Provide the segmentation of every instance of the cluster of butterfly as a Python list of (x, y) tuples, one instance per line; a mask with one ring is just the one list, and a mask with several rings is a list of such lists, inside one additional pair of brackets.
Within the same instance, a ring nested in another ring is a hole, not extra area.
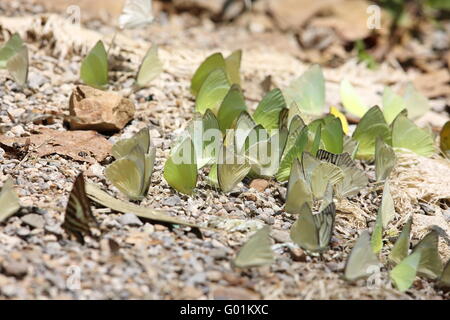
[(12, 77), (20, 86), (24, 86), (26, 84), (28, 77), (28, 67), (29, 63), (28, 54), (28, 49), (26, 45), (23, 41), (18, 33), (14, 33), (11, 37), (0, 49), (0, 69), (7, 69)]
[[(0, 69), (7, 69), (13, 78), (19, 85), (23, 86), (27, 83), (29, 66), (28, 51), (27, 47), (17, 33), (10, 38), (0, 50)], [(82, 63), (80, 73), (81, 80), (86, 84), (97, 88), (104, 89), (108, 83), (108, 54), (102, 41), (98, 41), (85, 58)], [(152, 9), (152, 0), (127, 0), (118, 21), (120, 29), (129, 29), (141, 27), (151, 23), (154, 19)], [(158, 48), (154, 44), (148, 51), (143, 59), (136, 77), (135, 87), (138, 88), (144, 87), (158, 76), (162, 71), (163, 65), (158, 56)]]

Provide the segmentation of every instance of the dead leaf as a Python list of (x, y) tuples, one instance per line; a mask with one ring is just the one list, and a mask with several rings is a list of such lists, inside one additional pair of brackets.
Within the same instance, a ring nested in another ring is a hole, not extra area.
[(53, 154), (57, 154), (69, 157), (77, 161), (83, 161), (91, 163), (100, 162), (104, 160), (110, 153), (111, 147), (111, 143), (101, 135), (94, 131), (61, 131), (45, 128), (41, 128), (38, 134), (34, 134), (28, 137), (8, 137), (4, 135), (0, 136), (0, 144), (13, 148), (18, 145), (23, 147), (29, 139), (29, 144), (28, 152), (33, 153), (37, 156), (42, 157)]

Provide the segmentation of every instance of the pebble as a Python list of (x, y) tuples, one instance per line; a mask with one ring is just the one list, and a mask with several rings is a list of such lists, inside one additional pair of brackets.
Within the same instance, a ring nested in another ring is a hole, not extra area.
[(182, 201), (180, 197), (176, 195), (169, 197), (163, 201), (163, 205), (168, 206), (176, 206), (180, 204), (181, 204)]
[(32, 227), (37, 229), (41, 229), (43, 228), (45, 224), (45, 220), (44, 219), (41, 215), (35, 214), (27, 214), (21, 218), (22, 221)]
[(123, 214), (125, 215), (120, 216), (119, 221), (122, 225), (136, 226), (140, 226), (144, 224), (142, 222), (135, 214), (129, 213)]
[(2, 269), (4, 274), (8, 276), (12, 276), (17, 278), (21, 278), (25, 276), (28, 272), (28, 266), (26, 263), (12, 260), (14, 261), (5, 261), (2, 265)]

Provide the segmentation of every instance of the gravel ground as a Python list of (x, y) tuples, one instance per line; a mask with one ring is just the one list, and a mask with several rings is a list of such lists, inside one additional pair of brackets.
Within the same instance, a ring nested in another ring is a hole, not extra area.
[[(192, 17), (181, 15), (162, 25), (155, 25), (144, 31), (119, 34), (112, 63), (111, 90), (127, 95), (136, 104), (137, 112), (133, 121), (120, 133), (107, 138), (112, 142), (131, 135), (147, 125), (150, 129), (153, 141), (157, 148), (157, 157), (149, 194), (140, 205), (166, 209), (170, 214), (201, 225), (215, 227), (217, 231), (204, 230), (201, 238), (188, 228), (148, 223), (131, 214), (122, 215), (103, 208), (95, 208), (94, 213), (105, 231), (100, 242), (87, 238), (84, 246), (68, 238), (60, 227), (64, 210), (74, 179), (81, 170), (88, 179), (119, 198), (124, 198), (105, 178), (103, 170), (109, 162), (89, 164), (55, 154), (39, 159), (31, 152), (25, 160), (14, 159), (0, 149), (0, 182), (12, 175), (23, 209), (0, 225), (0, 299), (202, 299), (221, 298), (246, 299), (447, 299), (449, 294), (435, 289), (432, 282), (418, 279), (410, 290), (402, 294), (393, 288), (384, 269), (380, 276), (380, 286), (368, 286), (365, 280), (352, 285), (342, 279), (344, 265), (358, 232), (374, 224), (381, 191), (370, 187), (357, 197), (338, 205), (337, 225), (330, 249), (321, 256), (309, 256), (289, 241), (288, 231), (295, 218), (282, 210), (287, 186), (273, 182), (262, 192), (249, 188), (249, 181), (244, 181), (238, 191), (227, 196), (209, 187), (203, 175), (196, 194), (191, 197), (178, 194), (162, 179), (162, 170), (173, 139), (184, 127), (192, 115), (194, 103), (189, 91), (189, 81), (197, 65), (210, 53), (219, 49), (228, 52), (238, 47), (244, 47), (243, 72), (248, 103), (253, 107), (262, 94), (259, 84), (268, 74), (272, 75), (276, 84), (282, 87), (308, 67), (296, 58), (292, 38), (273, 33), (252, 34), (241, 28), (226, 26), (214, 32), (212, 24), (193, 22)], [(0, 12), (0, 30), (19, 31), (29, 45), (31, 63), (28, 89), (21, 91), (5, 72), (0, 72), (0, 123), (5, 134), (12, 137), (27, 136), (43, 127), (66, 131), (61, 115), (67, 115), (69, 95), (79, 80), (78, 71), (83, 54), (98, 38), (111, 39), (113, 29), (93, 21), (69, 39), (62, 33), (48, 31), (43, 24), (29, 22), (43, 22), (41, 15), (34, 6), (25, 7), (22, 20)], [(352, 60), (340, 68), (325, 70), (329, 92), (327, 99), (330, 104), (338, 104), (338, 82), (345, 73), (364, 79), (364, 87), (370, 88), (369, 99), (379, 99), (378, 93), (386, 82), (405, 81), (412, 76), (384, 64), (377, 72), (370, 72)], [(261, 224), (271, 225), (276, 261), (271, 266), (244, 270), (233, 269), (231, 262), (238, 250), (252, 232)], [(131, 87), (140, 59), (149, 45), (150, 40), (160, 45), (165, 68), (163, 74), (148, 87), (132, 94)], [(54, 122), (49, 124), (30, 121), (37, 114), (55, 114)], [(53, 15), (45, 23), (72, 29), (61, 16)], [(417, 201), (410, 206), (417, 214), (427, 214)], [(373, 176), (373, 167), (365, 165), (368, 174)], [(439, 106), (446, 102), (435, 100), (432, 105)], [(8, 13), (10, 9), (5, 3), (0, 5)], [(343, 207), (360, 209), (346, 212)], [(396, 221), (404, 221), (400, 213)]]

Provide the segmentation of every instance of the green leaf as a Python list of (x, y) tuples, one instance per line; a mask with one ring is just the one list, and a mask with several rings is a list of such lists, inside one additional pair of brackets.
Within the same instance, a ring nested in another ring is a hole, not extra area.
[(434, 142), (432, 137), (429, 133), (422, 129), (418, 127), (410, 120), (404, 115), (400, 114), (394, 121), (392, 125), (392, 147), (397, 148), (408, 149), (420, 155), (427, 157), (433, 155), (435, 151), (434, 146)]
[(153, 46), (149, 49), (144, 58), (138, 72), (136, 81), (138, 86), (143, 87), (159, 76), (163, 69), (163, 64), (158, 56), (158, 47), (155, 45), (151, 45)]
[(86, 84), (90, 86), (102, 89), (105, 88), (108, 83), (108, 60), (107, 53), (103, 43), (100, 39), (96, 44), (91, 50), (82, 62), (80, 74), (81, 80)]
[(421, 256), (420, 252), (416, 252), (407, 257), (400, 263), (394, 268), (390, 272), (390, 277), (393, 282), (398, 289), (403, 292), (409, 289), (412, 285), (416, 277), (417, 272)]
[(351, 114), (360, 118), (364, 116), (364, 115), (368, 109), (366, 105), (362, 101), (361, 97), (357, 93), (355, 89), (347, 79), (344, 79), (340, 85), (340, 94), (342, 103), (347, 112), (351, 113)]
[(271, 248), (270, 232), (270, 228), (268, 226), (264, 226), (263, 228), (259, 230), (253, 235), (249, 239), (240, 250), (233, 262), (234, 266), (241, 268), (245, 268), (256, 267), (271, 264), (274, 260), (273, 252)]
[(166, 162), (164, 169), (164, 178), (170, 186), (181, 193), (189, 195), (192, 195), (197, 183), (197, 175), (198, 177), (196, 158), (194, 146), (190, 137), (183, 137), (179, 143), (175, 145), (168, 160)]
[(198, 95), (203, 84), (210, 74), (217, 69), (226, 70), (226, 64), (224, 59), (221, 53), (215, 53), (205, 59), (196, 71), (191, 81), (191, 91), (194, 96)]
[(216, 69), (208, 75), (206, 79), (201, 87), (197, 97), (196, 104), (196, 111), (202, 114), (208, 109), (210, 109), (217, 114), (219, 108), (228, 92), (230, 88), (230, 85), (224, 70), (222, 69)]
[(289, 87), (285, 89), (286, 100), (288, 105), (290, 105), (294, 102), (296, 103), (301, 111), (310, 114), (319, 115), (325, 112), (325, 81), (321, 67), (318, 65), (314, 65), (310, 68), (297, 79), (292, 82)]
[(266, 94), (262, 100), (259, 104), (253, 115), (255, 122), (262, 125), (266, 130), (278, 129), (281, 110), (288, 108), (287, 107), (284, 97), (280, 89), (276, 88)]
[(372, 158), (375, 152), (375, 148), (376, 138), (380, 137), (386, 142), (390, 145), (391, 137), (390, 130), (385, 120), (382, 112), (378, 106), (375, 106), (370, 109), (366, 113), (361, 119), (352, 136), (353, 139), (359, 143), (358, 151), (357, 156), (361, 158), (370, 159)]
[(230, 56), (228, 56), (225, 60), (226, 69), (228, 77), (229, 80), (231, 84), (236, 84), (240, 86), (241, 84), (240, 70), (241, 66), (242, 54), (242, 50), (237, 50), (233, 52), (232, 52)]
[(247, 110), (245, 99), (239, 86), (235, 84), (230, 87), (228, 92), (224, 98), (220, 106), (218, 113), (218, 120), (220, 128), (223, 132), (231, 128), (237, 117), (243, 112)]

